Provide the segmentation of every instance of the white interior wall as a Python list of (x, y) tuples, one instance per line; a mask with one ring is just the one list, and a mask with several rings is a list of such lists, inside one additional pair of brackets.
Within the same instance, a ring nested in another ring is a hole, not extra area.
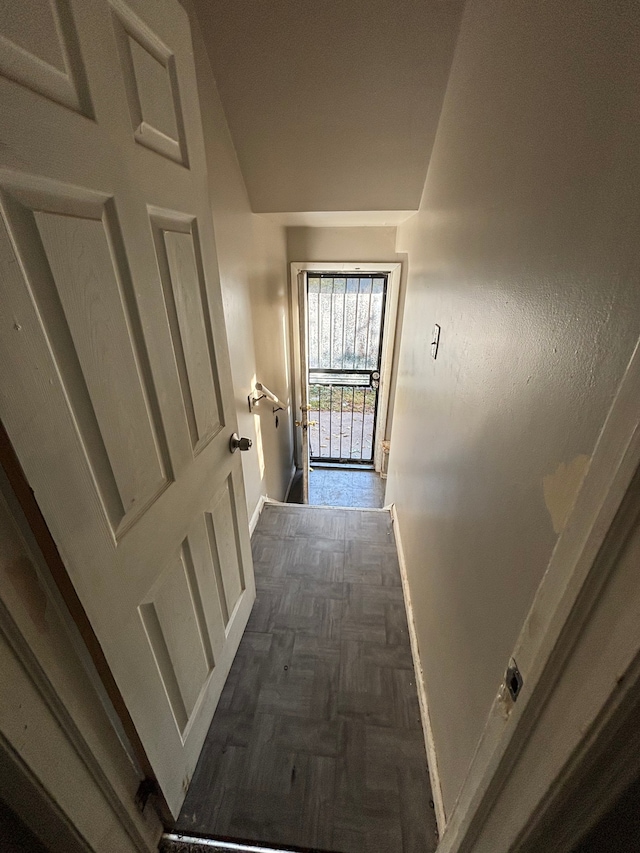
[[(633, 779), (640, 778), (640, 761), (638, 716), (640, 705), (640, 560), (639, 491), (636, 477), (610, 536), (599, 556), (589, 596), (593, 598), (592, 607), (578, 609), (585, 623), (559, 670), (552, 690), (526, 740), (514, 766), (474, 844), (473, 853), (499, 853), (512, 849), (514, 838), (527, 839), (522, 849), (532, 853), (549, 850), (573, 853), (575, 841), (591, 827)], [(635, 849), (614, 836), (619, 851)]]
[[(410, 263), (386, 499), (395, 501), (400, 522), (446, 812), (452, 813), (523, 622), (576, 498), (600, 432), (640, 332), (640, 268), (638, 188), (640, 166), (637, 85), (640, 68), (638, 16), (630, 4), (581, 0), (577, 4), (531, 4), (520, 0), (472, 0), (466, 8), (419, 213), (398, 228), (398, 247), (409, 254)], [(429, 354), (433, 323), (442, 325), (438, 360)]]
[(251, 517), (262, 495), (280, 500), (284, 498), (293, 462), (293, 438), (289, 411), (279, 413), (279, 426), (276, 430), (272, 409), (262, 403), (250, 414), (247, 398), (256, 381), (262, 382), (282, 400), (288, 403), (290, 396), (288, 337), (288, 301), (285, 227), (253, 214), (219, 97), (199, 25), (191, 0), (182, 0), (190, 17), (205, 141), (209, 184), (233, 380), (235, 390), (239, 433), (253, 440), (253, 449), (242, 454), (248, 513)]
[(362, 261), (379, 262), (400, 260), (396, 252), (396, 226), (363, 226), (321, 227), (293, 226), (287, 228), (287, 253), (290, 262), (301, 261), (351, 262)]
[(286, 262), (286, 238), (285, 229), (258, 215), (253, 215), (254, 237), (258, 261), (251, 283), (251, 298), (257, 378), (286, 405), (284, 411), (273, 413), (274, 405), (267, 400), (259, 402), (252, 415), (256, 431), (259, 435), (264, 462), (258, 459), (259, 464), (265, 466), (262, 476), (263, 494), (276, 499), (283, 499), (291, 480), (293, 461), (292, 387), (290, 371), (290, 317), (288, 281), (288, 266)]

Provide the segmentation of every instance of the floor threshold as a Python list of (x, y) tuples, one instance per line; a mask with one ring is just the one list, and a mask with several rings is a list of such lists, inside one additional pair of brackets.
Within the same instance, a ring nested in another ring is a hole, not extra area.
[[(159, 849), (161, 853), (300, 853), (300, 849), (266, 846), (259, 844), (248, 844), (237, 842), (225, 841), (198, 836), (192, 836), (181, 833), (169, 833), (163, 834)], [(304, 853), (321, 853), (321, 851), (309, 850)]]
[(373, 471), (374, 467), (373, 463), (362, 463), (356, 464), (352, 463), (328, 462), (310, 459), (310, 464), (312, 469), (329, 469), (369, 471)]
[(388, 513), (391, 511), (391, 504), (384, 507), (365, 507), (343, 506), (337, 506), (329, 504), (325, 505), (303, 504), (281, 502), (271, 498), (266, 498), (264, 504), (284, 506), (290, 508), (314, 510), (333, 510), (361, 512)]

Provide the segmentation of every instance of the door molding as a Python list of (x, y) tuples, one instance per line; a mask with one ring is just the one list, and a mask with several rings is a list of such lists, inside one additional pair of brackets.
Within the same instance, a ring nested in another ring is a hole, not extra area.
[[(162, 830), (157, 798), (153, 797), (143, 817), (134, 803), (134, 794), (141, 777), (140, 767), (104, 685), (58, 587), (31, 523), (2, 463), (0, 467), (0, 501), (3, 523), (10, 523), (15, 532), (15, 540), (10, 539), (10, 554), (20, 553), (29, 564), (19, 568), (27, 586), (12, 589), (8, 582), (0, 597), (0, 644), (7, 669), (4, 683), (12, 698), (4, 703), (0, 736), (0, 797), (41, 840), (54, 851), (92, 852), (96, 841), (92, 821), (123, 833), (127, 838), (126, 850), (146, 852), (155, 847), (154, 835)], [(41, 591), (45, 629), (40, 628), (28, 607), (23, 606), (35, 587)], [(62, 774), (55, 770), (57, 764), (67, 769)], [(28, 723), (31, 735), (24, 736)], [(21, 551), (13, 550), (20, 541)]]
[[(314, 272), (353, 273), (384, 273), (388, 275), (386, 299), (382, 337), (382, 347), (379, 395), (375, 427), (374, 468), (380, 474), (383, 460), (382, 442), (387, 438), (386, 433), (390, 396), (402, 266), (402, 262), (372, 263), (363, 261), (346, 263), (342, 262), (291, 262), (290, 267), (290, 298), (293, 336), (292, 345), (292, 364), (293, 418), (295, 422), (303, 397), (302, 382), (306, 380), (302, 375), (301, 342), (300, 303), (298, 292), (298, 277), (300, 273)], [(294, 428), (294, 451), (297, 468), (302, 468), (301, 438), (299, 429)]]
[[(37, 660), (4, 604), (0, 600), (0, 636), (6, 641), (42, 700), (43, 710), (56, 720), (70, 748), (87, 769), (111, 810), (139, 853), (148, 853), (149, 846), (114, 788), (95, 754)], [(17, 772), (30, 781), (31, 794), (37, 797), (43, 810), (49, 811), (48, 806), (78, 845), (78, 851), (83, 850), (89, 853), (92, 849), (87, 840), (81, 836), (69, 817), (53, 802), (52, 798), (17, 755), (2, 733), (0, 733), (0, 752), (2, 762), (13, 761)], [(24, 815), (26, 823), (29, 815)]]
[[(57, 589), (71, 621), (75, 626), (94, 666), (96, 675), (103, 687), (112, 709), (120, 723), (142, 773), (155, 782), (155, 776), (147, 755), (100, 644), (71, 580), (64, 563), (2, 422), (0, 420), (0, 467), (23, 516), (53, 583)], [(159, 786), (153, 803), (164, 826), (173, 826), (173, 818)], [(55, 713), (63, 729), (67, 732), (67, 726), (63, 723), (61, 714), (68, 715), (49, 685), (49, 689), (43, 693), (44, 698)], [(34, 677), (35, 670), (31, 663), (27, 668), (36, 684), (48, 684), (45, 676)], [(4, 628), (6, 633), (7, 620), (0, 617), (0, 629)], [(24, 664), (26, 652), (23, 648), (19, 656)], [(73, 743), (77, 738), (71, 737)]]

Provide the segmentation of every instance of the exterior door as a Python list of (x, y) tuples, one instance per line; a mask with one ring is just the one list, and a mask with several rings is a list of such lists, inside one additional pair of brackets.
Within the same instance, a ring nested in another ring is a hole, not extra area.
[(306, 347), (307, 353), (307, 388), (309, 457), (311, 464), (333, 463), (373, 467), (382, 361), (387, 274), (358, 272), (347, 274), (312, 272), (307, 274), (307, 284), (305, 292), (307, 323)]
[[(300, 429), (300, 440), (302, 471), (302, 503), (309, 504), (309, 475), (310, 469), (309, 446), (309, 412), (308, 385), (303, 380), (301, 387), (300, 410), (301, 414), (300, 419), (297, 423)], [(307, 296), (306, 273), (298, 273), (299, 322), (300, 326), (299, 336), (300, 344), (300, 360), (302, 368), (302, 375), (306, 377), (308, 361), (307, 334)]]
[(206, 176), (204, 147), (187, 15), (176, 0), (31, 0), (5, 4), (0, 22), (0, 210), (0, 415), (113, 673), (172, 813), (177, 815), (255, 596), (240, 458), (228, 449), (236, 422)]

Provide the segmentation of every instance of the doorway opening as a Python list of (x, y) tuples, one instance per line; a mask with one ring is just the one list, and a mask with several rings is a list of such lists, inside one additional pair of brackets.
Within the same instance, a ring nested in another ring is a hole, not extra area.
[(384, 273), (353, 273), (349, 275), (326, 272), (307, 274), (307, 341), (308, 363), (307, 372), (310, 464), (308, 498), (311, 505), (382, 507), (384, 500), (384, 483), (374, 469), (374, 446), (379, 394), (383, 325), (388, 276)]
[(382, 336), (388, 275), (381, 273), (338, 275), (332, 273), (307, 274), (307, 331), (308, 367), (307, 374), (309, 417), (309, 454), (311, 464), (356, 465), (373, 468), (376, 421), (382, 352)]
[(400, 264), (321, 264), (292, 264), (292, 307), (300, 322), (296, 324), (294, 354), (297, 404), (300, 411), (297, 438), (297, 463), (301, 473), (290, 492), (289, 501), (319, 505), (379, 508), (384, 505), (385, 484), (382, 475), (383, 443), (387, 436), (387, 419)]

